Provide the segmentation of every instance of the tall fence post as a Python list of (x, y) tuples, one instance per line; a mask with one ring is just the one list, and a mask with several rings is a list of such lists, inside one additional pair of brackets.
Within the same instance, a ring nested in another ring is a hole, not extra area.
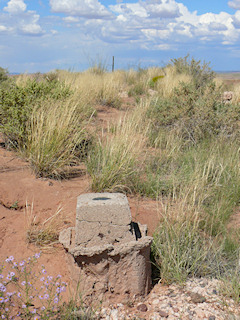
[(112, 58), (112, 72), (114, 72), (114, 55)]

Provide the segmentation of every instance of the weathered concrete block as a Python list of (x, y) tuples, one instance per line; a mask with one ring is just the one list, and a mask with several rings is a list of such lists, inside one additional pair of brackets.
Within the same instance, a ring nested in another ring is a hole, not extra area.
[(111, 243), (115, 243), (125, 239), (125, 241), (129, 241), (134, 240), (134, 235), (130, 233), (131, 229), (131, 214), (127, 198), (125, 195), (118, 193), (91, 193), (89, 194), (84, 194), (79, 196), (77, 201), (76, 224), (76, 231), (75, 246), (79, 245), (89, 247), (101, 244)]
[(91, 302), (97, 299), (101, 300), (106, 299), (120, 301), (125, 298), (128, 299), (134, 296), (138, 296), (145, 295), (149, 292), (151, 284), (151, 273), (150, 250), (152, 239), (151, 237), (146, 237), (119, 246), (106, 245), (102, 247), (87, 248), (77, 247), (71, 251), (68, 257), (71, 269), (72, 284), (76, 287), (78, 283), (84, 300)]
[(70, 249), (70, 248), (72, 244), (72, 233), (74, 229), (75, 228), (70, 227), (70, 228), (65, 229), (60, 232), (59, 237), (59, 242), (63, 244), (63, 245), (66, 249)]
[(70, 228), (61, 232), (59, 240), (64, 246), (68, 252), (68, 257), (73, 288), (78, 286), (85, 301), (104, 298), (119, 300), (127, 296), (144, 295), (149, 292), (151, 281), (151, 273), (150, 250), (152, 238), (147, 236), (147, 227), (131, 221), (131, 214), (126, 195), (117, 193), (115, 194), (107, 193), (93, 193), (82, 195), (78, 197), (77, 208), (75, 234), (73, 228)]

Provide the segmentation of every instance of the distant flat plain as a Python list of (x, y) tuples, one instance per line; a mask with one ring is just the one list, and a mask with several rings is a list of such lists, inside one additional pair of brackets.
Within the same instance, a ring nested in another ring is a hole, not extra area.
[(237, 72), (216, 72), (217, 76), (224, 80), (240, 80), (240, 71), (235, 71)]

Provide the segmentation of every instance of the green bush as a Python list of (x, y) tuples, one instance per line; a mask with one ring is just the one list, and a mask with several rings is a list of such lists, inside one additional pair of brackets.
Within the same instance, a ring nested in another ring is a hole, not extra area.
[(158, 81), (159, 80), (164, 78), (164, 75), (159, 75), (161, 76), (156, 76), (152, 78), (149, 82), (149, 87), (153, 89), (155, 88), (156, 84)]
[(145, 84), (143, 82), (139, 82), (135, 84), (129, 89), (128, 94), (130, 96), (134, 96), (143, 95), (145, 91), (146, 87), (145, 89)]
[(172, 129), (173, 128), (180, 130), (182, 135), (185, 139), (195, 143), (209, 137), (218, 135), (231, 136), (239, 135), (239, 128), (240, 112), (239, 107), (231, 104), (224, 104), (221, 100), (221, 93), (220, 91), (213, 82), (207, 86), (203, 87), (201, 89), (196, 89), (195, 85), (192, 81), (191, 83), (181, 83), (179, 87), (174, 89), (174, 93), (172, 97), (167, 99), (158, 98), (157, 100), (153, 101), (146, 115), (150, 118), (152, 128), (151, 133), (155, 138), (161, 127)]
[(5, 82), (8, 78), (8, 73), (7, 69), (5, 69), (1, 67), (0, 68), (0, 85), (4, 80)]
[(211, 83), (215, 76), (215, 74), (211, 69), (209, 66), (209, 63), (198, 61), (193, 58), (191, 59), (190, 60), (189, 55), (185, 56), (186, 57), (175, 59), (171, 59), (171, 64), (175, 66), (177, 73), (184, 73), (189, 75), (192, 76), (194, 85), (196, 89), (198, 89)]
[(0, 88), (0, 130), (4, 135), (5, 141), (9, 146), (22, 148), (25, 145), (27, 137), (27, 123), (31, 116), (34, 107), (40, 106), (42, 102), (50, 99), (57, 100), (63, 99), (69, 96), (71, 93), (70, 89), (63, 84), (57, 81), (38, 81), (29, 79), (24, 86), (20, 86), (13, 84), (7, 88)]

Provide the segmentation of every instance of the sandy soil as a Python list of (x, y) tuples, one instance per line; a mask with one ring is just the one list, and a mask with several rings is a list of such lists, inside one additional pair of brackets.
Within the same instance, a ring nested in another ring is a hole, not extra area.
[[(19, 158), (14, 152), (5, 149), (0, 139), (0, 262), (3, 262), (10, 255), (14, 256), (18, 261), (26, 258), (42, 250), (34, 244), (27, 243), (27, 232), (29, 229), (29, 221), (31, 217), (35, 217), (35, 221), (40, 227), (42, 222), (53, 215), (61, 208), (62, 223), (62, 227), (74, 226), (75, 218), (77, 198), (80, 194), (91, 192), (90, 187), (90, 178), (82, 169), (82, 174), (77, 177), (67, 180), (59, 181), (46, 179), (36, 178), (28, 163)], [(132, 196), (128, 197), (133, 219), (134, 220), (148, 225), (149, 231), (149, 235), (153, 233), (159, 220), (157, 205), (155, 201)], [(39, 262), (45, 266), (49, 275), (56, 275), (61, 274), (66, 281), (68, 281), (68, 270), (65, 258), (65, 251), (59, 243), (54, 250), (44, 250)], [(94, 125), (98, 127), (106, 128), (111, 121), (123, 116), (125, 112), (129, 107), (129, 101), (126, 100), (124, 111), (119, 111), (115, 109), (104, 106), (98, 106), (98, 116)]]

